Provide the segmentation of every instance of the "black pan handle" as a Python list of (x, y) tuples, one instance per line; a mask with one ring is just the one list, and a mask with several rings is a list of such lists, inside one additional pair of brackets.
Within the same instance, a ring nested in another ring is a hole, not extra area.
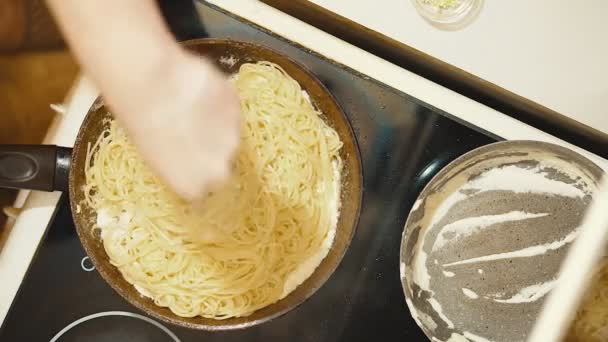
[(71, 149), (52, 145), (0, 145), (0, 188), (27, 189), (49, 191), (66, 191), (68, 188), (68, 178), (71, 161)]

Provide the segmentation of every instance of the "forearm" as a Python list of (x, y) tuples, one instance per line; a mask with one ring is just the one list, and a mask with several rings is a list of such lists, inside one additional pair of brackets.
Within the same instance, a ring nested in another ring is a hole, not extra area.
[(110, 105), (116, 109), (119, 116), (134, 115), (141, 111), (147, 112), (140, 106), (163, 94), (157, 94), (154, 85), (165, 81), (171, 66), (175, 64), (174, 60), (181, 57), (182, 53), (167, 28), (153, 0), (108, 0), (104, 1), (92, 0), (48, 0), (49, 6), (57, 19), (66, 39), (84, 70), (100, 88)]

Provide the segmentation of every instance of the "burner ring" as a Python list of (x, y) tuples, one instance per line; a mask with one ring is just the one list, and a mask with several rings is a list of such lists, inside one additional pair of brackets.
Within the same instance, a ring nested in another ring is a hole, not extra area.
[[(86, 256), (82, 258), (81, 263), (81, 267), (84, 271), (89, 272), (91, 272), (95, 270), (95, 267), (90, 260), (88, 256)], [(84, 263), (88, 262), (92, 266), (86, 266), (86, 264)]]
[(105, 312), (101, 312), (85, 316), (71, 323), (65, 327), (54, 336), (49, 342), (58, 342), (60, 337), (75, 327), (85, 322), (95, 319), (103, 317), (114, 316), (121, 316), (125, 317), (136, 318), (144, 321), (155, 326), (160, 329), (164, 332), (176, 342), (181, 342), (181, 340), (171, 331), (166, 327), (160, 323), (148, 317), (142, 315), (129, 312), (121, 311), (107, 311)]

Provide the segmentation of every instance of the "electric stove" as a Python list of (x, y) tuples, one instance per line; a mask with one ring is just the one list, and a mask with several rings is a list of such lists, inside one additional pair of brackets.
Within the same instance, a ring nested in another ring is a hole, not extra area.
[(313, 72), (333, 94), (348, 116), (360, 148), (363, 163), (364, 191), (360, 220), (351, 244), (339, 267), (327, 282), (307, 301), (292, 311), (267, 323), (237, 331), (215, 332), (196, 331), (173, 326), (148, 317), (120, 297), (99, 276), (80, 245), (72, 220), (67, 198), (63, 198), (5, 320), (0, 330), (0, 341), (47, 341), (56, 342), (79, 341), (99, 342), (104, 341), (219, 341), (223, 342), (240, 341), (424, 341), (426, 337), (411, 317), (405, 302), (399, 275), (399, 254), (401, 233), (410, 208), (422, 188), (438, 170), (457, 157), (475, 148), (502, 139), (372, 79), (207, 3), (198, 3), (197, 8), (202, 23), (197, 20), (179, 23), (182, 37), (226, 37), (260, 43), (287, 54)]

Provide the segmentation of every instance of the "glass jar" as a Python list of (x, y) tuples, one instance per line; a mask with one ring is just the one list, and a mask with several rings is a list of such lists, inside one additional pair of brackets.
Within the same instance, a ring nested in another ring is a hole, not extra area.
[(483, 4), (483, 0), (412, 0), (414, 6), (423, 18), (435, 26), (442, 29), (459, 29), (469, 24), (478, 14)]

